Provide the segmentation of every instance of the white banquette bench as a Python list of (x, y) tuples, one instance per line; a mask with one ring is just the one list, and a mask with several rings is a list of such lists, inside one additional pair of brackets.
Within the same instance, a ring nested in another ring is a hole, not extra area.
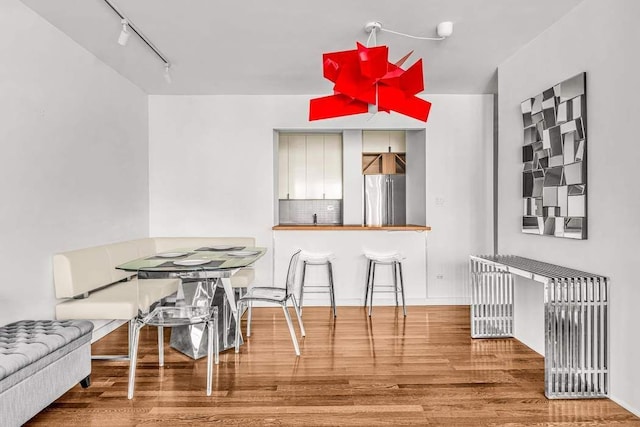
[[(118, 325), (131, 320), (137, 315), (139, 306), (151, 304), (176, 292), (180, 284), (180, 279), (170, 278), (140, 280), (140, 295), (144, 295), (144, 301), (139, 301), (135, 273), (119, 270), (114, 267), (131, 260), (177, 249), (190, 248), (218, 245), (255, 246), (255, 239), (251, 237), (154, 237), (115, 243), (55, 254), (53, 258), (54, 280), (56, 297), (65, 300), (56, 305), (56, 319), (117, 320), (121, 321)], [(232, 288), (247, 288), (255, 278), (253, 268), (246, 268), (239, 271), (231, 277)], [(92, 343), (103, 336), (107, 331), (93, 335)]]

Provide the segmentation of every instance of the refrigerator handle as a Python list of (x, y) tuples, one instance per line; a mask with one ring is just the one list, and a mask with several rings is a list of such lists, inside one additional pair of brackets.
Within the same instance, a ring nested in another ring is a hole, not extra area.
[(391, 222), (390, 213), (390, 185), (388, 176), (385, 176), (386, 197), (385, 204), (384, 209), (385, 207), (385, 214), (386, 218), (385, 220), (386, 224), (385, 225), (390, 223)]
[(389, 189), (390, 199), (389, 197), (390, 214), (391, 224), (395, 225), (395, 219), (394, 198), (394, 185), (393, 180), (389, 179)]

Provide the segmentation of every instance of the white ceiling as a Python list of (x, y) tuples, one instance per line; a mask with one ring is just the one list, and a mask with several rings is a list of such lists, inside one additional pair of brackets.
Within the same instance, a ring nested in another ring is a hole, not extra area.
[(415, 51), (405, 67), (423, 57), (426, 93), (496, 93), (496, 67), (583, 0), (338, 0), (307, 1), (299, 0), (251, 0), (233, 1), (197, 0), (112, 0), (115, 5), (145, 34), (172, 63), (172, 84), (166, 83), (163, 77), (163, 62), (133, 34), (126, 48), (115, 43), (121, 30), (119, 18), (102, 0), (21, 0), (29, 7), (149, 94), (331, 94), (332, 84), (322, 77), (322, 53), (327, 52), (354, 49), (356, 41), (365, 43), (367, 36), (362, 27), (369, 21), (380, 21), (385, 28), (416, 35), (435, 36), (435, 25), (446, 20), (455, 22), (453, 36), (441, 42), (415, 40), (386, 33), (378, 34), (378, 45), (389, 45), (391, 62), (399, 59), (411, 50)]

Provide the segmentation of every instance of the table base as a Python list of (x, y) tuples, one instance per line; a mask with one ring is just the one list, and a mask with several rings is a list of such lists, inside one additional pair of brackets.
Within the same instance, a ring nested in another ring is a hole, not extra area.
[[(208, 340), (206, 330), (206, 325), (202, 324), (182, 326), (173, 327), (171, 332), (170, 345), (173, 348), (194, 359), (198, 359), (206, 356)], [(218, 323), (221, 327), (217, 332), (219, 347), (221, 351), (227, 350), (235, 347), (235, 326), (236, 324), (234, 316), (230, 315), (230, 310), (223, 306), (228, 305), (225, 297), (224, 290), (220, 287), (216, 287), (212, 297), (206, 296), (207, 302), (218, 307)], [(198, 292), (198, 287), (203, 282), (183, 282), (184, 296), (184, 300), (191, 304), (196, 305), (197, 299), (203, 297)]]

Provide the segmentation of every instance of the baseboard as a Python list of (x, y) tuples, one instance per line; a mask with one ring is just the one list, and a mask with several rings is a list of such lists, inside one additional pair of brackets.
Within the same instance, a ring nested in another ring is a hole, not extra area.
[(419, 305), (462, 305), (469, 306), (471, 303), (471, 298), (467, 297), (444, 297), (440, 298), (428, 298), (425, 300), (421, 300), (422, 302), (418, 300), (408, 300), (408, 304)]
[[(406, 302), (408, 306), (453, 305), (470, 305), (470, 298), (464, 297), (451, 297), (447, 298), (408, 298)], [(330, 303), (327, 298), (323, 299), (316, 299), (305, 297), (303, 303), (305, 307), (321, 307), (330, 306)], [(338, 302), (338, 307), (343, 306), (364, 306), (364, 298), (354, 298), (352, 299), (343, 299)], [(384, 298), (377, 296), (374, 299), (374, 305), (387, 306), (391, 306), (395, 305), (395, 299), (392, 297), (386, 297)], [(261, 306), (256, 301), (255, 306)]]
[(625, 401), (614, 396), (610, 396), (609, 398), (614, 402), (635, 415), (640, 417), (640, 409), (637, 408)]

